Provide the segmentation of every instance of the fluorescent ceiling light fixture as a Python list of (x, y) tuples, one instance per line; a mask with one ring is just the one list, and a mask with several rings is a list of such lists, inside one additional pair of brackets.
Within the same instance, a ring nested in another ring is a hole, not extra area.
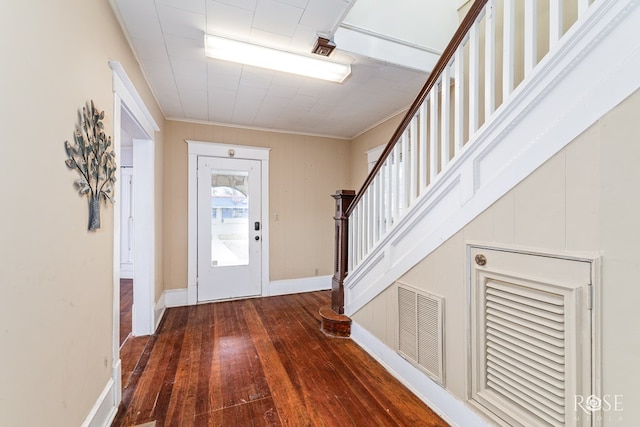
[(211, 35), (206, 35), (205, 40), (207, 56), (214, 58), (279, 71), (341, 83), (351, 72), (351, 66), (347, 64), (342, 64), (265, 47)]

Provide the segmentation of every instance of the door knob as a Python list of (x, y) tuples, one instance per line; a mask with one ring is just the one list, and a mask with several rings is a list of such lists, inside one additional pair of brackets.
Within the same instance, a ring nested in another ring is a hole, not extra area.
[(255, 236), (255, 240), (258, 241), (260, 240), (260, 236)]
[(481, 254), (477, 254), (475, 257), (475, 261), (477, 265), (482, 266), (486, 265), (487, 261), (486, 257), (485, 256)]

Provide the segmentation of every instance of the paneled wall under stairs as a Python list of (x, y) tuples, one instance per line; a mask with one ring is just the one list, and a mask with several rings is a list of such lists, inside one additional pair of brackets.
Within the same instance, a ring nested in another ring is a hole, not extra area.
[[(632, 425), (640, 416), (640, 393), (635, 380), (640, 377), (640, 337), (635, 331), (635, 325), (640, 324), (640, 312), (637, 308), (640, 290), (636, 285), (640, 272), (640, 265), (634, 252), (640, 239), (640, 228), (637, 223), (640, 213), (640, 200), (637, 189), (640, 178), (640, 145), (637, 140), (640, 133), (640, 91), (637, 91), (592, 126), (400, 278), (403, 283), (444, 297), (445, 303), (445, 368), (446, 390), (462, 401), (467, 400), (469, 339), (468, 332), (468, 272), (467, 243), (474, 243), (521, 248), (537, 251), (593, 258), (601, 256), (601, 274), (599, 288), (595, 294), (594, 307), (600, 305), (596, 328), (602, 328), (595, 341), (600, 342), (601, 362), (595, 369), (602, 372), (601, 379), (595, 379), (602, 386), (602, 395), (621, 395), (622, 411), (603, 413), (602, 425)], [(356, 328), (354, 339), (359, 340), (358, 331), (361, 327), (390, 349), (395, 349), (397, 338), (397, 287), (393, 284), (352, 315)], [(408, 382), (429, 382), (428, 377), (403, 379)]]

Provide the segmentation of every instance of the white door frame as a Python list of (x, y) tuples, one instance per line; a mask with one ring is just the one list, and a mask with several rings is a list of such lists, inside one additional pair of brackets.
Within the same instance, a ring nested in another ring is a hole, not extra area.
[(270, 148), (235, 145), (197, 141), (186, 140), (188, 147), (188, 264), (187, 303), (194, 306), (197, 302), (197, 180), (198, 156), (246, 159), (261, 161), (261, 181), (262, 231), (261, 235), (264, 243), (262, 250), (261, 267), (261, 295), (266, 296), (270, 295), (269, 282), (269, 168), (269, 156)]
[(153, 139), (133, 139), (134, 185), (134, 216), (137, 220), (134, 229), (134, 266), (132, 324), (132, 336), (138, 336), (150, 335), (155, 332), (154, 310), (155, 296), (155, 181), (154, 163), (155, 155)]
[[(155, 196), (154, 189), (155, 175), (154, 134), (159, 128), (120, 63), (116, 61), (108, 61), (112, 71), (114, 100), (113, 122), (114, 130), (114, 149), (118, 159), (121, 152), (121, 129), (123, 112), (134, 119), (149, 139), (134, 140), (134, 165), (136, 169), (140, 168), (133, 179), (140, 179), (137, 194), (147, 195), (141, 200), (136, 197), (135, 206), (141, 206), (136, 211), (140, 218), (145, 218), (145, 225), (136, 227), (134, 231), (134, 247), (137, 248), (136, 253), (143, 253), (144, 257), (139, 259), (134, 254), (134, 300), (137, 308), (133, 315), (134, 335), (152, 334), (155, 328), (154, 322), (155, 244), (154, 240), (155, 218)], [(120, 330), (120, 215), (114, 212), (113, 241), (113, 287), (112, 370), (112, 380), (114, 384), (114, 399), (116, 407), (120, 403), (122, 390), (119, 336)], [(121, 177), (118, 169), (117, 180)], [(136, 296), (136, 286), (139, 290)], [(116, 201), (120, 195), (116, 194)]]
[[(130, 248), (125, 247), (124, 243), (126, 242), (128, 247), (133, 245), (133, 236), (132, 232), (133, 228), (130, 224), (128, 226), (125, 224), (130, 222), (133, 212), (131, 211), (133, 203), (133, 166), (123, 166), (119, 165), (120, 176), (118, 190), (119, 188), (119, 210), (116, 204), (116, 211), (120, 213), (121, 222), (120, 227), (123, 233), (126, 226), (128, 231), (121, 234), (120, 243), (121, 250), (120, 257), (121, 255), (120, 279), (133, 279), (133, 258), (128, 259), (123, 264), (122, 253), (123, 251), (127, 252)], [(123, 211), (129, 212), (130, 218), (123, 218)], [(124, 189), (128, 187), (129, 199), (125, 198), (125, 194)], [(122, 145), (121, 147), (120, 159), (122, 159)], [(129, 179), (129, 184), (126, 183)]]

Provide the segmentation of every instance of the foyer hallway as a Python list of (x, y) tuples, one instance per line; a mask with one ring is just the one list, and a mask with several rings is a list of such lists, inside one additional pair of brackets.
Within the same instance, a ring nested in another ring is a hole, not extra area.
[(444, 426), (448, 425), (396, 380), (351, 340), (326, 337), (320, 330), (319, 308), (330, 303), (330, 291), (217, 303), (168, 309), (157, 334), (147, 340), (141, 357), (125, 384), (122, 403), (112, 426), (132, 426), (156, 420), (156, 426), (390, 426)]

